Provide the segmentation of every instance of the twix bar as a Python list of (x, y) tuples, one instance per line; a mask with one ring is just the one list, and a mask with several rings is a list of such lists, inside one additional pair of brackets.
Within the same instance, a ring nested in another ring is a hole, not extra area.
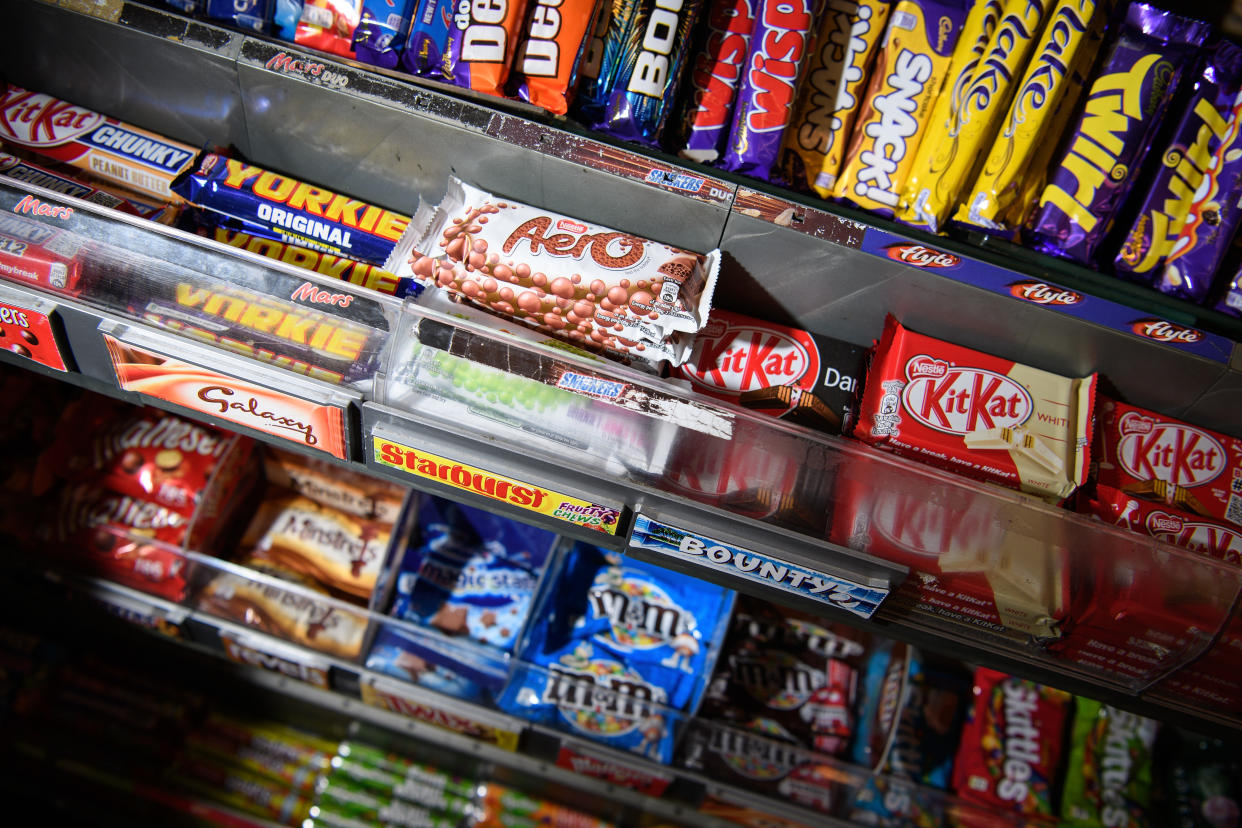
[(855, 435), (866, 442), (961, 474), (1026, 491), (1055, 501), (1067, 497), (1085, 480), (1089, 458), (1090, 419), (1097, 377), (1068, 378), (909, 331), (890, 316), (877, 348), (867, 378)]

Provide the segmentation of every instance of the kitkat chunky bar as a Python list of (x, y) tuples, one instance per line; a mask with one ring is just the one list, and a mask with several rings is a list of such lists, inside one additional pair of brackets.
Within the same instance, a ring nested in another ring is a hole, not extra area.
[(383, 264), (409, 224), (409, 217), (314, 185), (213, 153), (205, 153), (195, 169), (189, 169), (173, 183), (173, 190), (192, 204), (244, 222), (248, 232), (374, 264)]
[(193, 164), (197, 152), (195, 148), (56, 98), (8, 84), (0, 95), (0, 138), (83, 170), (101, 180), (165, 202), (176, 202), (181, 199), (170, 190), (170, 182)]
[(696, 333), (706, 322), (719, 266), (718, 253), (698, 254), (499, 197), (452, 178), (445, 198), (436, 209), (421, 208), (412, 229), (393, 254), (389, 267), (400, 276), (410, 274), (509, 318), (513, 318), (584, 347), (647, 358), (684, 360), (672, 341), (678, 334)]
[(1015, 488), (1056, 501), (1067, 497), (1086, 479), (1091, 418), (1097, 377), (1067, 378), (909, 331), (890, 316), (868, 371), (855, 436), (878, 447), (971, 477)]
[(1097, 438), (1093, 449), (1097, 484), (1139, 499), (1171, 507), (1191, 515), (1242, 525), (1242, 440), (1196, 426), (1152, 411), (1102, 397), (1098, 409)]
[(1110, 231), (1121, 205), (1138, 176), (1138, 171), (1182, 78), (1196, 51), (1211, 31), (1208, 25), (1153, 8), (1140, 2), (1130, 6), (1118, 37), (1089, 90), (1083, 110), (1041, 196), (1031, 226), (1035, 247), (1040, 251), (1086, 263), (1093, 262), (1099, 245)]
[(874, 66), (863, 107), (856, 122), (843, 167), (832, 194), (835, 198), (890, 217), (897, 210), (919, 144), (927, 136), (930, 109), (948, 75), (951, 59), (967, 17), (964, 5), (956, 0), (900, 0), (893, 7)]

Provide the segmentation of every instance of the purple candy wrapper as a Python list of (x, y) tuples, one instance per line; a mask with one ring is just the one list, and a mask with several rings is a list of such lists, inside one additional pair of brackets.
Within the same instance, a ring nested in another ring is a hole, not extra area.
[(1199, 303), (1205, 299), (1242, 214), (1237, 204), (1242, 188), (1242, 160), (1235, 157), (1239, 143), (1239, 119), (1242, 114), (1242, 48), (1222, 40), (1206, 58), (1196, 89), (1178, 123), (1142, 205), (1114, 261), (1117, 274), (1155, 286), (1167, 293)]
[(812, 50), (812, 42), (821, 3), (817, 0), (760, 0), (750, 41), (750, 47), (733, 114), (728, 145), (720, 164), (725, 169), (765, 179), (772, 179), (774, 166), (779, 158), (783, 134), (794, 114), (797, 87)]
[(705, 163), (715, 162), (727, 141), (738, 86), (747, 60), (750, 38), (755, 23), (758, 0), (728, 0), (710, 4), (703, 38), (697, 48), (691, 67), (690, 93), (684, 103), (675, 148), (682, 156)]
[(603, 118), (632, 20), (637, 11), (638, 0), (601, 0), (597, 7), (596, 16), (589, 41), (586, 45), (579, 73), (579, 85), (574, 98), (573, 109), (578, 119), (585, 124), (594, 124)]
[(1235, 273), (1225, 287), (1225, 291), (1215, 306), (1215, 310), (1237, 317), (1242, 318), (1242, 269)]
[(677, 0), (640, 0), (619, 59), (603, 119), (592, 126), (615, 137), (656, 146), (673, 107), (673, 100), (690, 53), (691, 34), (703, 0), (683, 0), (677, 9), (669, 9)]
[(238, 27), (259, 32), (267, 32), (273, 11), (273, 0), (206, 0), (205, 4), (192, 2), (188, 3), (168, 3), (189, 13), (195, 13), (199, 10), (203, 10), (207, 19), (224, 20)]
[(364, 0), (359, 24), (354, 33), (354, 50), (358, 60), (364, 63), (394, 70), (400, 62), (400, 48), (406, 41), (416, 0)]
[(1123, 25), (1088, 94), (1083, 111), (1070, 134), (1073, 138), (1053, 170), (1031, 223), (1034, 245), (1037, 250), (1091, 264), (1099, 244), (1111, 229), (1119, 209), (1132, 184), (1184, 71), (1200, 44), (1212, 32), (1209, 25), (1138, 3), (1130, 6)]
[(404, 69), (414, 75), (435, 77), (446, 81), (448, 77), (443, 65), (449, 41), (449, 34), (453, 26), (454, 0), (416, 0), (411, 17), (410, 29), (407, 41), (401, 55), (401, 63)]

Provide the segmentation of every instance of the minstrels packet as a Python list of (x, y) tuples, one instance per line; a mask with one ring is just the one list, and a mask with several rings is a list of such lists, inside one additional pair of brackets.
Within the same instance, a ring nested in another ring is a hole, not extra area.
[(724, 169), (770, 180), (779, 157), (783, 134), (793, 115), (796, 92), (812, 47), (819, 4), (818, 0), (760, 0), (731, 122), (729, 142), (720, 163)]
[(800, 87), (794, 110), (795, 114), (784, 134), (781, 161), (782, 176), (796, 189), (813, 191), (823, 198), (830, 198), (860, 105), (873, 55), (884, 31), (893, 0), (828, 0), (822, 23), (817, 34), (807, 73)]
[[(1016, 82), (1044, 25), (1052, 0), (1005, 0), (1002, 13), (992, 27), (984, 9), (995, 7), (996, 3), (976, 4), (958, 45), (949, 77), (957, 77), (938, 97), (929, 126), (942, 130), (945, 140), (923, 141), (907, 181), (905, 197), (898, 219), (940, 233), (958, 202), (963, 190), (972, 184), (985, 148), (990, 147)], [(971, 21), (978, 15), (984, 17), (981, 37), (972, 39)]]
[(1180, 119), (1137, 216), (1113, 262), (1117, 274), (1154, 286), (1166, 293), (1199, 303), (1204, 300), (1242, 217), (1238, 202), (1242, 189), (1242, 166), (1239, 133), (1242, 122), (1242, 48), (1228, 41), (1221, 41), (1208, 57), (1197, 81), (1197, 89)]
[(690, 67), (690, 81), (687, 87), (676, 135), (670, 143), (683, 157), (709, 164), (717, 160), (727, 140), (737, 91), (747, 59), (750, 38), (755, 22), (754, 0), (730, 0), (709, 5), (704, 35)]
[(1097, 378), (1095, 373), (1083, 378), (1064, 377), (909, 331), (890, 315), (867, 376), (854, 436), (875, 446), (971, 477), (1026, 491), (1055, 501), (1067, 497), (1085, 480), (1089, 461), (1090, 428)]
[(410, 217), (230, 158), (206, 152), (196, 168), (188, 170), (173, 183), (173, 191), (191, 203), (244, 222), (246, 232), (375, 264), (382, 264), (387, 259), (409, 223)]
[(691, 35), (703, 0), (638, 0), (636, 9), (630, 21), (629, 36), (620, 55), (602, 117), (593, 127), (615, 137), (654, 146), (658, 144), (667, 121), (673, 110), (675, 93), (690, 55), (692, 40)]
[(964, 26), (967, 11), (955, 0), (899, 0), (892, 9), (882, 45), (873, 68), (865, 103), (854, 128), (843, 167), (832, 194), (835, 198), (889, 217), (897, 210), (907, 177), (919, 145), (927, 133), (930, 110), (945, 81), (953, 53)]
[(1084, 263), (1092, 263), (1099, 245), (1112, 228), (1116, 215), (1134, 182), (1152, 139), (1161, 123), (1187, 65), (1211, 30), (1208, 24), (1171, 14), (1138, 2), (1130, 7), (1119, 35), (1087, 95), (1085, 107), (1069, 135), (1074, 136), (1055, 166), (1031, 224), (1035, 249)]
[(1038, 45), (1015, 92), (998, 134), (972, 186), (964, 193), (954, 221), (993, 231), (1011, 231), (1022, 224), (1026, 217), (1024, 181), (1037, 176), (1042, 190), (1043, 174), (1040, 158), (1051, 153), (1047, 148), (1054, 146), (1076, 95), (1075, 72), (1083, 69), (1095, 55), (1111, 3), (1104, 0), (1059, 0), (1049, 16)]

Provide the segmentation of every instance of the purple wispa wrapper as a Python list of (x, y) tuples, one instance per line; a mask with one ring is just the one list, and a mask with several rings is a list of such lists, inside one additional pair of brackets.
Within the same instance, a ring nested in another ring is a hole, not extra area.
[(1118, 275), (1156, 287), (1166, 293), (1197, 302), (1203, 301), (1242, 215), (1236, 202), (1242, 190), (1242, 159), (1230, 160), (1230, 153), (1239, 148), (1239, 118), (1242, 114), (1242, 48), (1223, 40), (1206, 57), (1193, 94), (1179, 120), (1134, 221), (1113, 262)]
[[(656, 5), (667, 0), (641, 0), (620, 58), (602, 121), (594, 125), (596, 129), (618, 138), (656, 146), (673, 109), (675, 94), (684, 70), (688, 64), (692, 43), (691, 34), (704, 0), (684, 0), (675, 12)], [(661, 51), (650, 50), (647, 46), (659, 46)]]
[(1073, 137), (1052, 172), (1030, 225), (1036, 250), (1091, 264), (1099, 245), (1112, 228), (1116, 215), (1132, 186), (1186, 67), (1201, 43), (1212, 33), (1210, 25), (1136, 3), (1131, 6), (1108, 56), (1090, 88), (1084, 110), (1069, 134)]
[(798, 82), (813, 50), (813, 39), (820, 7), (820, 0), (759, 0), (743, 75), (738, 90), (729, 132), (729, 142), (720, 163), (724, 169), (768, 180), (773, 178), (775, 165), (779, 158), (783, 133), (793, 116)]
[(682, 156), (706, 163), (714, 162), (719, 156), (727, 140), (740, 79), (747, 60), (751, 34), (755, 23), (758, 0), (723, 0), (711, 4), (705, 32), (689, 69), (691, 93), (683, 103), (676, 139), (676, 149)]
[(1215, 310), (1237, 317), (1242, 318), (1242, 269), (1232, 276), (1221, 297), (1215, 306)]

